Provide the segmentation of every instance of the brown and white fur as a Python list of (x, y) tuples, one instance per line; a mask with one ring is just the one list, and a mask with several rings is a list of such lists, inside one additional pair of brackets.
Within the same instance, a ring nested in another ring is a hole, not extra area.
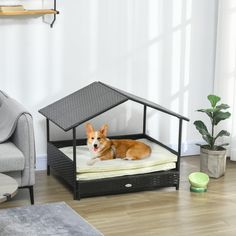
[(86, 126), (87, 141), (87, 145), (93, 156), (92, 160), (87, 163), (92, 166), (96, 161), (104, 160), (108, 160), (117, 158), (121, 158), (127, 160), (139, 160), (150, 156), (151, 152), (151, 148), (147, 145), (139, 141), (128, 139), (111, 139), (107, 138), (107, 133), (108, 127), (105, 123), (98, 131), (94, 131), (93, 126), (89, 123), (87, 123)]

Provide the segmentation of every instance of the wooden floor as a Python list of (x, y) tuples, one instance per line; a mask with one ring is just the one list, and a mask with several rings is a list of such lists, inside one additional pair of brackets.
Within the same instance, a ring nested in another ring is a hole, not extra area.
[[(199, 170), (199, 160), (197, 156), (194, 157), (184, 157), (181, 161), (181, 179), (180, 190), (176, 192), (175, 188), (166, 188), (155, 191), (150, 191), (128, 194), (88, 198), (77, 201), (72, 200), (72, 193), (63, 183), (53, 176), (47, 177), (45, 172), (36, 172), (35, 199), (36, 204), (52, 202), (64, 201), (74, 209), (89, 222), (107, 236), (154, 235), (189, 235), (193, 236), (198, 235), (223, 235), (225, 236), (236, 235), (236, 162), (232, 162), (228, 161), (226, 175), (217, 180), (211, 179), (209, 185), (208, 192), (204, 193), (191, 193), (189, 190), (189, 185), (187, 177), (191, 172)], [(28, 191), (23, 189), (19, 191), (16, 197), (10, 201), (0, 205), (1, 208), (21, 206), (30, 204), (29, 200)]]

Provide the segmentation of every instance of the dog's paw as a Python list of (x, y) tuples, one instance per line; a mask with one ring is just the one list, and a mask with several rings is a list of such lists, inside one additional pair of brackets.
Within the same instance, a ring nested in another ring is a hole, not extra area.
[(95, 164), (96, 160), (94, 159), (92, 159), (88, 161), (87, 164), (88, 165), (90, 166)]

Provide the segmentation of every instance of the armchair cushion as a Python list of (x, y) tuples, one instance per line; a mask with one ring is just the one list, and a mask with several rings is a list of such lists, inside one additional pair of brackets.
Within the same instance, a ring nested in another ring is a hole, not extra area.
[(5, 142), (0, 145), (0, 172), (17, 171), (21, 171), (24, 169), (25, 165), (25, 159), (22, 152), (11, 142)]
[(29, 114), (23, 106), (14, 99), (6, 96), (3, 92), (0, 98), (1, 102), (0, 109), (0, 131), (1, 129), (0, 136), (0, 143), (7, 141), (11, 136), (16, 128), (17, 122), (20, 116), (27, 113)]

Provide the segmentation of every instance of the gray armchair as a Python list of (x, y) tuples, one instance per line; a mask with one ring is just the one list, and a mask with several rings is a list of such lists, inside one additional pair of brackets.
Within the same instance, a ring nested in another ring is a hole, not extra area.
[[(33, 187), (35, 183), (35, 145), (34, 138), (33, 123), (31, 115), (27, 113), (22, 113), (17, 120), (16, 126), (13, 133), (9, 139), (1, 143), (0, 144), (0, 172), (4, 173), (14, 178), (18, 183), (19, 188), (29, 188), (31, 204), (34, 204), (34, 200)], [(4, 93), (0, 91), (0, 108), (7, 97)]]

